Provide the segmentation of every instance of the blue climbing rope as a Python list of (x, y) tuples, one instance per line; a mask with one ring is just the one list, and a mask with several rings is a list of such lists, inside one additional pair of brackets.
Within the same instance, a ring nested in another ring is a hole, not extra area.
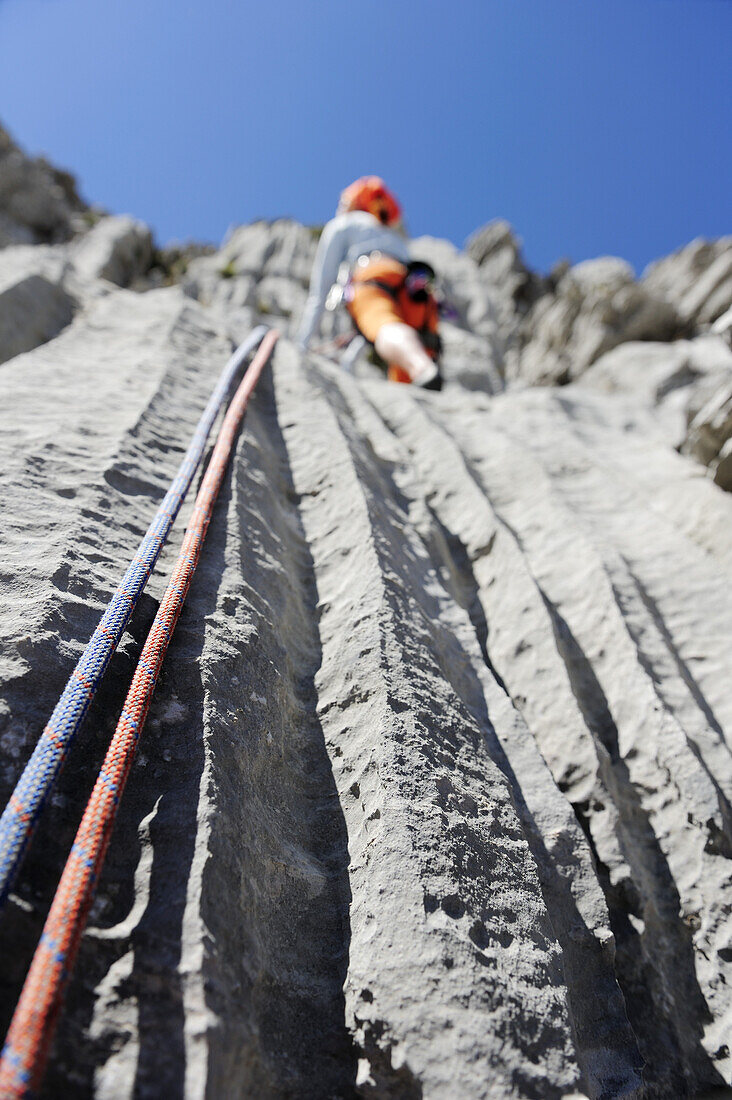
[(134, 608), (150, 576), (201, 459), (210, 430), (243, 360), (261, 341), (268, 329), (260, 325), (240, 346), (228, 361), (203, 413), (179, 470), (89, 642), (77, 664), (13, 792), (0, 820), (0, 906), (5, 902), (37, 821), (75, 735), (83, 722), (103, 675), (128, 623)]

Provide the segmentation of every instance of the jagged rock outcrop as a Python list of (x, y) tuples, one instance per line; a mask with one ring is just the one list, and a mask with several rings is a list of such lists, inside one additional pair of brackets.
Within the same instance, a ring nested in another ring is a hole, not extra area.
[(711, 327), (711, 333), (721, 336), (732, 348), (732, 306), (729, 307), (714, 323)]
[[(467, 254), (425, 237), (414, 248), (441, 269), (456, 311), (445, 327), (447, 388), (440, 395), (387, 384), (364, 356), (349, 375), (333, 361), (330, 344), (303, 357), (290, 341), (305, 294), (317, 234), (288, 220), (238, 228), (217, 253), (186, 261), (180, 286), (154, 288), (162, 270), (109, 221), (103, 231), (68, 244), (0, 251), (0, 275), (43, 279), (75, 303), (64, 326), (5, 356), (0, 414), (0, 544), (5, 582), (0, 589), (0, 787), (5, 801), (64, 682), (167, 487), (229, 349), (257, 320), (276, 321), (286, 334), (251, 404), (138, 751), (55, 1045), (43, 1095), (122, 1097), (558, 1098), (690, 1097), (732, 1082), (729, 1030), (732, 1019), (732, 703), (727, 664), (732, 641), (732, 503), (701, 463), (725, 464), (731, 351), (722, 336), (611, 345), (644, 317), (668, 317), (614, 260), (540, 281), (525, 274), (506, 226), (476, 235)], [(60, 871), (181, 537), (179, 522), (69, 759), (1, 923), (0, 1009), (7, 1024)], [(548, 341), (551, 306), (579, 305), (555, 351), (577, 382), (560, 387), (511, 385), (511, 353)]]
[(732, 489), (729, 458), (732, 435), (732, 350), (722, 337), (710, 333), (692, 340), (679, 340), (669, 345), (651, 342), (643, 344), (628, 342), (602, 357), (581, 379), (581, 384), (623, 398), (626, 404), (628, 419), (645, 431), (660, 432), (672, 446), (707, 466), (716, 483), (726, 490)]
[(520, 243), (509, 224), (504, 220), (496, 219), (472, 235), (467, 241), (465, 252), (479, 266), (481, 282), (491, 291), (491, 299), (501, 302), (503, 315), (509, 332), (515, 327), (515, 313), (522, 314), (544, 294), (553, 288), (553, 277), (543, 279), (525, 265), (521, 253)]
[(49, 340), (70, 323), (76, 311), (95, 298), (109, 293), (111, 284), (126, 286), (147, 274), (153, 260), (152, 237), (149, 229), (133, 219), (124, 217), (103, 217), (87, 232), (68, 244), (52, 246), (15, 245), (0, 249), (0, 363)]
[(659, 294), (675, 306), (683, 322), (698, 325), (706, 325), (715, 321), (732, 306), (732, 237), (725, 237), (714, 241), (696, 240), (667, 257), (649, 265), (643, 277), (643, 283), (652, 293)]
[(85, 280), (105, 279), (119, 286), (128, 286), (137, 277), (145, 274), (151, 266), (153, 252), (152, 235), (147, 226), (133, 218), (121, 216), (108, 216), (100, 219), (90, 231), (81, 238), (72, 250), (73, 264), (80, 277)]
[(0, 126), (0, 248), (14, 244), (27, 244), (67, 240), (84, 225), (82, 214), (88, 208), (78, 195), (73, 177), (68, 173), (55, 168), (42, 158), (30, 159), (13, 141), (7, 131)]
[(673, 305), (636, 281), (631, 266), (612, 256), (580, 263), (568, 269), (558, 281), (555, 292), (541, 297), (521, 326), (518, 345), (508, 369), (509, 375), (533, 385), (565, 383), (576, 379), (605, 352), (629, 340), (668, 340), (679, 331), (679, 320)]
[(20, 245), (0, 250), (0, 363), (31, 349), (52, 338), (71, 321), (76, 305), (75, 299), (64, 284), (70, 266), (55, 249)]
[(732, 382), (731, 371), (705, 403), (693, 413), (682, 449), (685, 453), (691, 454), (713, 470), (715, 482), (725, 490), (732, 490)]

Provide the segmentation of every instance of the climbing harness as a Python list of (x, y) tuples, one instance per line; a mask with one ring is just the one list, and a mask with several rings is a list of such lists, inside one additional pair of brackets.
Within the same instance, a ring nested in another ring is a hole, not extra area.
[(7, 1036), (0, 1063), (0, 1098), (27, 1097), (38, 1088), (43, 1073), (65, 985), (72, 968), (107, 849), (118, 805), (127, 779), (163, 659), (189, 589), (232, 449), (248, 400), (277, 341), (278, 333), (271, 330), (264, 338), (227, 411), (206, 473), (197, 496), (192, 516), (165, 593), (144, 646), (114, 734), (67, 861)]
[[(435, 271), (425, 261), (412, 261), (406, 264), (377, 251), (359, 257), (351, 272), (350, 278), (343, 291), (343, 299), (355, 326), (367, 340), (375, 341), (375, 334), (381, 326), (392, 319), (406, 324), (416, 332), (427, 355), (437, 364), (442, 347), (438, 330), (439, 314), (438, 302), (434, 292)], [(412, 379), (407, 371), (395, 364), (387, 364), (387, 376), (390, 381), (409, 383)], [(427, 388), (441, 388), (441, 377), (438, 366), (434, 381)]]
[[(404, 322), (416, 330), (425, 349), (432, 356), (436, 357), (441, 350), (441, 342), (437, 329), (439, 313), (438, 304), (434, 292), (435, 271), (423, 261), (412, 261), (403, 266), (403, 274), (392, 272), (371, 277), (368, 270), (372, 258), (367, 256), (363, 276), (357, 270), (350, 284), (351, 298), (357, 286), (374, 286), (393, 299)], [(381, 259), (381, 254), (376, 252), (376, 265)]]
[(267, 330), (265, 325), (254, 330), (228, 361), (203, 413), (179, 470), (125, 574), (76, 666), (13, 792), (0, 820), (0, 907), (6, 899), (36, 823), (76, 733), (84, 720), (102, 677), (120, 640), (166, 540), (203, 454), (209, 432), (244, 359), (262, 340)]

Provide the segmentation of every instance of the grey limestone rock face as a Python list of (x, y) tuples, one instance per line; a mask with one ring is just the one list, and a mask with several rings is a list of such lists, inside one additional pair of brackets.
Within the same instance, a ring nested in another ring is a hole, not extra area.
[(714, 241), (697, 239), (671, 255), (651, 264), (644, 273), (643, 282), (652, 292), (660, 294), (676, 307), (682, 320), (699, 325), (711, 324), (732, 306), (732, 237), (724, 237)]
[(38, 249), (25, 246), (16, 246), (0, 251), (0, 364), (51, 339), (71, 321), (76, 305), (75, 299), (63, 285), (64, 278), (69, 266), (62, 257), (55, 255), (51, 249), (39, 256)]
[(466, 242), (465, 252), (479, 266), (481, 279), (491, 290), (493, 295), (507, 299), (520, 314), (551, 288), (549, 283), (527, 267), (522, 258), (520, 242), (508, 222), (497, 219), (476, 232)]
[(126, 284), (149, 267), (151, 254), (151, 233), (141, 223), (125, 218), (105, 218), (87, 234), (67, 244), (51, 245), (14, 245), (0, 250), (0, 363), (33, 348), (57, 335), (72, 319), (76, 311), (92, 300), (110, 292), (109, 283)]
[(29, 158), (14, 142), (6, 130), (0, 127), (0, 248), (8, 245), (63, 241), (69, 239), (83, 224), (79, 216), (87, 208), (77, 194), (74, 180), (70, 175), (55, 168), (42, 158)]
[[(284, 345), (251, 408), (135, 768), (61, 1028), (46, 1089), (109, 1096), (169, 1094), (560, 1097), (578, 1085), (590, 1096), (642, 1095), (641, 1073), (660, 1095), (682, 1095), (724, 1073), (726, 886), (728, 746), (721, 738), (730, 707), (723, 661), (730, 611), (720, 602), (722, 567), (677, 520), (693, 465), (651, 442), (635, 439), (641, 462), (602, 397), (544, 390), (487, 399), (475, 394), (420, 395), (379, 381), (359, 382)], [(173, 289), (138, 295), (119, 290), (97, 301), (53, 342), (5, 365), (17, 402), (4, 439), (3, 558), (15, 577), (2, 607), (6, 791), (56, 693), (165, 486), (227, 348), (217, 320)], [(159, 593), (170, 548), (75, 751), (4, 923), (17, 960), (4, 980), (8, 1011), (72, 831)], [(705, 507), (728, 524), (730, 500), (710, 483)], [(656, 478), (665, 464), (668, 517), (659, 511)], [(667, 579), (681, 564), (695, 603)], [(71, 384), (88, 396), (74, 407), (61, 397)]]
[(732, 438), (732, 377), (728, 376), (696, 413), (691, 420), (682, 450), (692, 455), (712, 469), (715, 482), (725, 489), (732, 489), (729, 442)]
[[(526, 281), (514, 236), (501, 224), (474, 237), (469, 254), (425, 237), (414, 248), (439, 268), (459, 310), (444, 326), (447, 387), (439, 394), (387, 383), (363, 360), (350, 375), (322, 350), (304, 356), (284, 336), (251, 402), (140, 743), (54, 1046), (42, 1096), (417, 1100), (534, 1100), (692, 1097), (732, 1084), (732, 707), (727, 656), (732, 649), (732, 497), (720, 490), (729, 456), (730, 349), (721, 334), (674, 341), (629, 342), (676, 317), (616, 259), (581, 265), (540, 286)], [(176, 469), (232, 343), (259, 321), (274, 319), (291, 332), (302, 306), (317, 235), (286, 219), (236, 229), (217, 253), (190, 260), (178, 286), (146, 290), (145, 231), (108, 218), (80, 242), (6, 249), (0, 256), (0, 345), (4, 400), (0, 405), (0, 785), (4, 801)], [(191, 511), (188, 500), (68, 760), (1, 921), (0, 1012), (7, 1025), (66, 855)], [(544, 346), (576, 381), (561, 387), (505, 383), (511, 352)], [(32, 295), (28, 324), (10, 328), (2, 290)], [(69, 297), (70, 314), (52, 326), (54, 294)]]
[(87, 280), (103, 279), (124, 287), (128, 286), (136, 277), (145, 273), (150, 266), (152, 255), (152, 234), (146, 225), (128, 216), (107, 216), (100, 219), (95, 226), (74, 245), (72, 252), (73, 263), (81, 278)]
[(732, 352), (723, 337), (710, 333), (690, 341), (681, 340), (668, 344), (653, 342), (624, 344), (602, 357), (581, 377), (582, 386), (617, 395), (625, 401), (628, 418), (646, 431), (661, 433), (674, 448), (692, 456), (708, 468), (716, 483), (729, 490), (729, 441), (732, 436), (732, 420), (730, 416), (730, 396), (732, 385)]
[(311, 230), (288, 219), (280, 219), (272, 223), (258, 222), (233, 230), (220, 250), (213, 255), (196, 260), (190, 265), (182, 282), (185, 293), (203, 303), (228, 314), (233, 309), (249, 308), (270, 322), (276, 321), (282, 331), (293, 335), (306, 298), (310, 272), (317, 242), (317, 235)]
[(289, 219), (279, 219), (271, 223), (262, 221), (236, 228), (230, 234), (217, 255), (216, 262), (219, 268), (229, 265), (236, 275), (279, 276), (301, 283), (306, 290), (309, 281), (310, 271), (317, 243), (317, 234), (307, 228)]
[(602, 355), (618, 345), (630, 340), (668, 340), (679, 330), (679, 320), (673, 305), (635, 280), (632, 270), (624, 261), (610, 257), (578, 263), (561, 277), (554, 293), (542, 296), (523, 322), (521, 343), (514, 353), (509, 370), (511, 376), (532, 385), (562, 383), (576, 379)]
[(732, 348), (732, 305), (714, 322), (711, 328), (711, 333), (721, 336)]
[(630, 341), (601, 356), (582, 376), (578, 384), (604, 393), (613, 394), (625, 401), (629, 417), (645, 419), (645, 431), (660, 431), (672, 446), (690, 453), (706, 464), (713, 456), (705, 457), (686, 446), (689, 426), (700, 410), (732, 375), (732, 353), (723, 339), (710, 334), (690, 340), (678, 340), (671, 343)]

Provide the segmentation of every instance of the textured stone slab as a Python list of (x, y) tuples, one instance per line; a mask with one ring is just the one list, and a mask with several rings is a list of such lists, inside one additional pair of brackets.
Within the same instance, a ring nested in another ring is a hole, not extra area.
[[(530, 309), (515, 241), (496, 226), (462, 255), (451, 244), (424, 240), (465, 310), (447, 326), (448, 386), (440, 395), (387, 384), (370, 371), (351, 377), (319, 354), (304, 359), (284, 340), (252, 401), (141, 743), (54, 1048), (44, 1094), (117, 1097), (203, 1096), (426, 1098), (684, 1097), (729, 1083), (732, 809), (732, 697), (729, 686), (732, 503), (696, 461), (675, 452), (684, 415), (701, 413), (729, 358), (721, 337), (620, 346), (587, 370), (581, 385), (502, 392), (504, 359), (559, 300), (579, 309), (556, 337), (556, 353), (583, 370), (580, 315), (599, 330), (636, 285), (618, 262), (576, 270), (560, 295), (550, 279)], [(0, 785), (6, 798), (62, 685), (172, 476), (236, 333), (277, 311), (295, 325), (315, 244), (313, 232), (284, 220), (237, 229), (219, 253), (193, 260), (180, 287), (135, 293), (113, 287), (98, 260), (105, 231), (62, 247), (5, 250), (11, 287), (36, 277), (80, 302), (72, 324), (2, 367), (6, 403), (0, 403)], [(63, 861), (182, 533), (178, 525), (65, 770), (1, 925), (0, 1009), (7, 1022)], [(492, 301), (498, 271), (516, 278)]]
[(128, 216), (103, 217), (91, 230), (76, 243), (71, 251), (73, 263), (80, 277), (84, 280), (104, 279), (121, 286), (128, 286), (137, 276), (145, 273), (150, 264), (152, 256), (152, 239), (150, 231), (144, 224)]
[(62, 287), (40, 274), (28, 274), (9, 280), (0, 280), (0, 364), (49, 340), (64, 328), (72, 320), (75, 302)]

